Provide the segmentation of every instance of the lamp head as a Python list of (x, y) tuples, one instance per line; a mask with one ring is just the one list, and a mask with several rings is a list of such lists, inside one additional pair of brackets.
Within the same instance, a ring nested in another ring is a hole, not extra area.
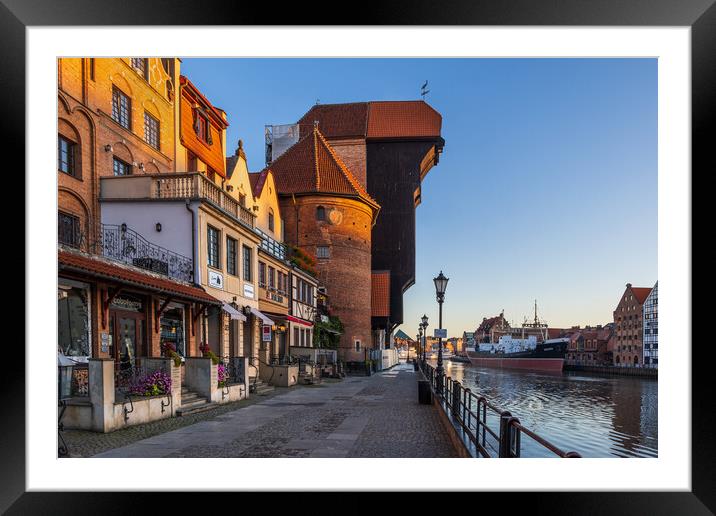
[(444, 296), (449, 278), (445, 277), (442, 271), (440, 271), (440, 274), (433, 280), (435, 285), (437, 300), (441, 300)]
[(424, 314), (421, 319), (422, 320), (422, 324), (425, 329), (428, 325), (428, 317)]

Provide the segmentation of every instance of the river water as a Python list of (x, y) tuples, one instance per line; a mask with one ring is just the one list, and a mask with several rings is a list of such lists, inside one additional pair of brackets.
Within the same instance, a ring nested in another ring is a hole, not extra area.
[[(658, 457), (657, 383), (655, 379), (623, 376), (606, 377), (582, 372), (542, 373), (477, 367), (472, 365), (444, 360), (445, 374), (486, 398), (490, 403), (510, 412), (520, 419), (521, 424), (565, 451), (577, 451), (584, 457)], [(555, 456), (527, 436), (522, 435), (522, 457), (551, 457)]]

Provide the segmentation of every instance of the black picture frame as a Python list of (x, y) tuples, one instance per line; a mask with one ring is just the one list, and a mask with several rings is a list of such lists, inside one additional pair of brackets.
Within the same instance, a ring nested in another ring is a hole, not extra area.
[[(692, 118), (692, 192), (694, 179), (716, 170), (712, 139), (716, 116), (716, 8), (713, 0), (556, 0), (552, 1), (514, 0), (479, 2), (460, 0), (446, 5), (426, 0), (405, 0), (379, 4), (372, 2), (352, 4), (350, 14), (331, 19), (329, 13), (338, 13), (337, 4), (325, 2), (283, 4), (279, 10), (264, 2), (235, 2), (231, 4), (214, 0), (157, 2), (130, 0), (107, 2), (99, 0), (0, 0), (0, 101), (3, 117), (2, 130), (5, 149), (12, 149), (12, 173), (24, 168), (26, 42), (25, 29), (30, 26), (111, 25), (250, 25), (319, 24), (336, 25), (470, 25), (677, 26), (691, 26)], [(510, 508), (526, 503), (531, 513), (548, 514), (708, 514), (716, 512), (716, 458), (713, 441), (716, 418), (709, 371), (708, 337), (700, 346), (692, 346), (692, 492), (597, 492), (585, 493), (563, 492), (515, 494), (487, 493), (474, 494), (483, 510), (497, 510), (501, 503)], [(2, 406), (0, 441), (0, 511), (10, 514), (130, 512), (147, 509), (149, 494), (137, 493), (127, 496), (117, 493), (27, 493), (25, 487), (25, 370), (19, 363), (14, 367), (4, 367), (0, 379)], [(163, 510), (182, 507), (191, 493), (162, 496)], [(42, 350), (40, 343), (25, 342), (27, 349)], [(683, 346), (691, 346), (691, 333), (686, 331)], [(559, 479), (555, 479), (555, 489), (559, 489)], [(692, 206), (698, 205), (692, 197)]]

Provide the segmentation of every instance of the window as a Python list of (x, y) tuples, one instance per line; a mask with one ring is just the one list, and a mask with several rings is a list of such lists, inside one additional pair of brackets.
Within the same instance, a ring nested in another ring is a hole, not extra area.
[(356, 340), (355, 343), (355, 350), (356, 352), (360, 352), (361, 346), (361, 342), (360, 340)]
[(252, 281), (252, 249), (246, 246), (243, 246), (243, 276), (245, 281)]
[(207, 116), (195, 109), (195, 117), (194, 130), (198, 138), (210, 145), (213, 143), (211, 135), (211, 130), (209, 121)]
[(272, 209), (269, 209), (268, 220), (268, 226), (270, 231), (273, 232), (274, 232), (274, 214)]
[(259, 261), (259, 286), (265, 288), (266, 284), (266, 266), (264, 262)]
[(143, 77), (148, 80), (148, 73), (147, 58), (131, 58), (131, 66)]
[(59, 243), (65, 245), (73, 247), (79, 247), (81, 242), (81, 235), (80, 222), (78, 217), (61, 212), (58, 212), (58, 239)]
[(160, 149), (159, 136), (159, 121), (151, 115), (145, 111), (144, 116), (144, 137), (146, 142), (150, 145), (156, 149)]
[(227, 249), (226, 253), (227, 255), (227, 272), (232, 275), (237, 276), (237, 240), (227, 236), (227, 241), (226, 245)]
[(275, 268), (270, 266), (268, 268), (268, 280), (269, 288), (271, 289), (275, 289)]
[(113, 161), (113, 170), (115, 176), (123, 176), (132, 174), (132, 166), (120, 159), (114, 156)]
[(116, 87), (113, 86), (112, 107), (112, 118), (123, 127), (131, 130), (131, 99)]
[(208, 225), (207, 232), (208, 256), (208, 265), (215, 268), (219, 268), (219, 230)]
[(317, 246), (316, 250), (316, 254), (317, 258), (322, 259), (326, 259), (330, 257), (329, 252), (329, 247), (327, 246)]
[(76, 163), (77, 144), (61, 135), (58, 135), (58, 170), (74, 177), (78, 177)]
[(95, 58), (90, 58), (89, 61), (89, 70), (90, 80), (94, 81), (95, 79)]
[(61, 279), (58, 288), (58, 347), (64, 355), (72, 357), (87, 357), (91, 356), (90, 339), (89, 310), (89, 289), (85, 286), (81, 286), (70, 281)]
[(294, 335), (293, 346), (298, 346), (299, 344), (299, 328), (295, 327), (294, 328)]
[(325, 209), (323, 206), (319, 206), (316, 211), (316, 219), (321, 221), (325, 221)]

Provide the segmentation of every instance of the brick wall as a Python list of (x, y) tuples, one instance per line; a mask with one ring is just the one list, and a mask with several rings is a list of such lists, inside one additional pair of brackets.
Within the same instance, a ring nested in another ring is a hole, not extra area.
[[(339, 355), (344, 361), (365, 360), (365, 349), (371, 346), (371, 209), (363, 203), (352, 199), (316, 195), (296, 197), (298, 209), (298, 246), (308, 254), (316, 257), (316, 246), (329, 246), (330, 258), (316, 260), (319, 282), (326, 286), (331, 302), (331, 313), (339, 317), (344, 325), (344, 333), (341, 337)], [(286, 242), (296, 246), (296, 209), (291, 198), (281, 197), (280, 202), (285, 224)], [(316, 210), (319, 205), (326, 209), (326, 221), (317, 221)], [(361, 340), (361, 351), (355, 352), (355, 340)], [(339, 215), (331, 223), (330, 210), (335, 210)]]
[[(168, 75), (159, 58), (148, 58), (149, 79), (147, 80), (131, 67), (127, 58), (58, 58), (58, 133), (74, 142), (77, 149), (76, 178), (58, 171), (58, 206), (60, 210), (79, 217), (86, 239), (93, 241), (99, 228), (99, 176), (113, 176), (113, 160), (114, 156), (132, 165), (134, 174), (174, 171), (175, 137), (174, 132), (174, 104)], [(112, 91), (114, 85), (131, 98), (131, 129), (125, 129), (112, 119)], [(159, 120), (159, 150), (144, 142), (144, 111)], [(143, 172), (139, 167), (140, 163), (145, 167)], [(112, 150), (104, 150), (108, 144)]]
[(359, 180), (363, 187), (367, 189), (367, 185), (366, 144), (364, 139), (328, 139), (329, 143), (339, 157), (347, 167), (350, 172)]

